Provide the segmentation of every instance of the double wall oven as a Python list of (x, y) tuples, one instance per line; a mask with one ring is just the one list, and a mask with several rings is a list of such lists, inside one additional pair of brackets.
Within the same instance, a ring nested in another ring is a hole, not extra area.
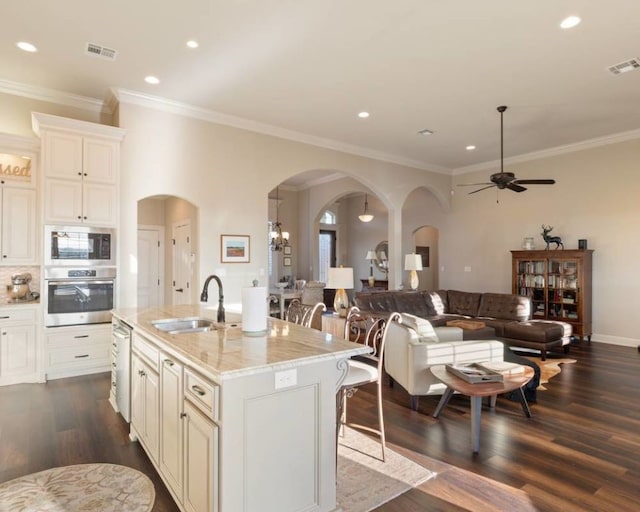
[(113, 230), (105, 228), (93, 228), (81, 226), (45, 226), (45, 257), (44, 280), (45, 325), (49, 327), (101, 323), (111, 322), (111, 310), (113, 309), (116, 290), (115, 239)]

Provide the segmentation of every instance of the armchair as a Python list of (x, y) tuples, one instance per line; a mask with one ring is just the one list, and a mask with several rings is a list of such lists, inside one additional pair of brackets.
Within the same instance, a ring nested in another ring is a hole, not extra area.
[(462, 329), (451, 327), (433, 327), (428, 321), (416, 316), (403, 313), (400, 322), (393, 322), (389, 324), (384, 364), (386, 373), (406, 390), (411, 397), (411, 408), (417, 411), (419, 396), (426, 395), (443, 394), (445, 387), (430, 371), (430, 367), (436, 365), (489, 361), (502, 361), (504, 351), (502, 342), (494, 340), (472, 340), (462, 341)]

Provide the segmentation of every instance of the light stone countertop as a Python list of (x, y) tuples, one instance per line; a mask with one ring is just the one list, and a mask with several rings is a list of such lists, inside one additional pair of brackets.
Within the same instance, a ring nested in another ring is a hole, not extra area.
[(161, 341), (171, 349), (197, 366), (216, 380), (220, 380), (263, 371), (271, 371), (288, 366), (315, 362), (321, 359), (346, 359), (355, 355), (369, 353), (370, 349), (362, 345), (349, 342), (326, 333), (273, 318), (268, 318), (267, 333), (259, 336), (243, 334), (240, 323), (241, 315), (230, 313), (226, 313), (226, 324), (216, 324), (217, 330), (197, 333), (168, 334), (153, 327), (152, 321), (171, 318), (199, 317), (216, 321), (216, 311), (196, 305), (182, 305), (180, 306), (164, 306), (144, 309), (134, 308), (122, 308), (113, 311), (114, 316), (124, 321), (143, 334), (147, 334)]

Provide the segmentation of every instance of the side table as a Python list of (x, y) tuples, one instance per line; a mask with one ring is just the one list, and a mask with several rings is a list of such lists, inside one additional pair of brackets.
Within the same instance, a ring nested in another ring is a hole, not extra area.
[(482, 397), (491, 397), (491, 406), (495, 407), (495, 399), (498, 394), (507, 393), (514, 390), (518, 390), (521, 403), (524, 412), (527, 417), (531, 417), (531, 413), (522, 388), (534, 375), (534, 369), (525, 365), (523, 373), (512, 375), (504, 375), (504, 382), (470, 383), (447, 371), (445, 365), (437, 365), (430, 368), (433, 375), (446, 385), (446, 389), (432, 417), (437, 418), (455, 391), (470, 397), (471, 421), (471, 436), (474, 454), (479, 452)]

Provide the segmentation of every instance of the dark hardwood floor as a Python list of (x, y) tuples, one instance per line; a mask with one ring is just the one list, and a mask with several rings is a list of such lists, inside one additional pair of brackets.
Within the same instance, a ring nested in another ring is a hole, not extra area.
[[(500, 397), (495, 410), (483, 409), (480, 453), (472, 455), (468, 399), (456, 395), (438, 419), (431, 418), (439, 397), (421, 397), (419, 412), (408, 408), (408, 395), (398, 386), (384, 388), (386, 432), (390, 447), (438, 471), (436, 478), (376, 509), (380, 512), (533, 510), (544, 511), (635, 511), (640, 508), (640, 355), (635, 348), (583, 342), (572, 345), (569, 357), (577, 358), (577, 364), (562, 365), (562, 372), (553, 378), (531, 406), (533, 417), (527, 420), (518, 403)], [(157, 496), (153, 512), (177, 511), (176, 506), (138, 443), (131, 443), (128, 438), (128, 426), (108, 403), (109, 373), (33, 384), (0, 387), (0, 482), (56, 466), (92, 462), (107, 462), (128, 465), (145, 473), (155, 482)], [(349, 412), (358, 422), (375, 421), (375, 399), (372, 389), (364, 388), (350, 399)]]

